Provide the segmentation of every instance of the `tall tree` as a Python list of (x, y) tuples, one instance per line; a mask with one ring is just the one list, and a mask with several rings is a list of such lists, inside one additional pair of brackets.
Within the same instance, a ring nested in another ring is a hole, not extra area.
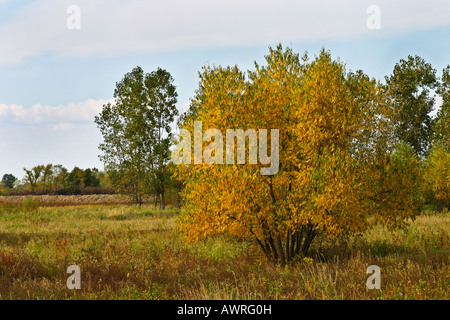
[(442, 98), (443, 103), (434, 120), (434, 130), (431, 150), (425, 162), (425, 168), (426, 172), (425, 177), (427, 190), (428, 200), (439, 208), (450, 208), (450, 64), (444, 70), (439, 87), (438, 92)]
[(444, 147), (450, 152), (450, 64), (443, 71), (442, 80), (439, 86), (438, 92), (441, 96), (443, 104), (437, 114), (434, 125), (434, 132), (433, 143), (437, 143), (442, 145)]
[(435, 89), (437, 84), (436, 70), (432, 66), (419, 56), (408, 56), (407, 60), (401, 59), (395, 66), (392, 75), (385, 77), (388, 89), (390, 93), (393, 110), (393, 122), (395, 126), (394, 130), (397, 138), (401, 141), (408, 143), (414, 150), (417, 155), (423, 156), (427, 154), (432, 134), (433, 122), (430, 114), (433, 109), (435, 101), (431, 91)]
[[(144, 199), (144, 195), (150, 192), (154, 179), (165, 160), (169, 142), (164, 134), (170, 133), (170, 122), (173, 121), (174, 107), (176, 100), (175, 88), (172, 84), (172, 78), (167, 71), (160, 69), (150, 74), (145, 74), (141, 67), (136, 67), (131, 72), (126, 74), (122, 80), (116, 84), (116, 88), (114, 92), (115, 104), (105, 104), (101, 113), (95, 117), (95, 121), (103, 136), (104, 141), (99, 147), (103, 154), (99, 157), (105, 164), (105, 168), (109, 171), (111, 179), (118, 191), (129, 194), (137, 204), (141, 205)], [(155, 188), (160, 195), (162, 190)]]
[(165, 70), (158, 68), (157, 70), (147, 75), (145, 79), (145, 85), (149, 90), (151, 107), (153, 120), (155, 124), (155, 139), (153, 147), (153, 157), (151, 186), (156, 194), (161, 209), (165, 209), (165, 193), (166, 187), (170, 180), (171, 174), (166, 167), (170, 157), (170, 148), (172, 141), (172, 125), (178, 113), (176, 106), (177, 100), (177, 96), (176, 88), (173, 84), (173, 79), (169, 73)]

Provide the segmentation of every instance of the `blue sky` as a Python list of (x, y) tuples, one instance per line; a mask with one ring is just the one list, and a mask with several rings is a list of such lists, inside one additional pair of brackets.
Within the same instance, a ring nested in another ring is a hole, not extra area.
[[(175, 80), (179, 97), (178, 109), (185, 110), (198, 85), (198, 73), (203, 65), (238, 65), (245, 70), (252, 69), (255, 60), (262, 64), (269, 47), (282, 43), (300, 54), (307, 50), (311, 57), (324, 47), (347, 64), (347, 69), (359, 69), (380, 80), (391, 73), (395, 63), (409, 55), (418, 55), (432, 64), (439, 74), (450, 61), (450, 0), (415, 1), (383, 1), (347, 0), (298, 1), (290, 0), (272, 1), (260, 0), (234, 1), (178, 0), (158, 1), (132, 0), (128, 1), (114, 0), (38, 0), (32, 1), (0, 0), (0, 175), (10, 173), (23, 178), (23, 167), (29, 168), (38, 164), (62, 164), (70, 170), (75, 166), (104, 168), (98, 157), (98, 146), (102, 138), (93, 120), (104, 104), (112, 99), (115, 83), (138, 64), (148, 73), (160, 67), (169, 71)], [(380, 9), (379, 19), (381, 29), (368, 29), (367, 22), (375, 13), (366, 11), (373, 4)], [(69, 29), (66, 22), (74, 17), (72, 11), (66, 11), (71, 4), (79, 7), (79, 29)]]

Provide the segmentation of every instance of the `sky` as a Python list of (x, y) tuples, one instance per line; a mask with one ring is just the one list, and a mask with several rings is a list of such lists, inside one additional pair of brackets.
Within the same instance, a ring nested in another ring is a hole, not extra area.
[(102, 142), (102, 135), (94, 122), (94, 117), (101, 112), (103, 105), (112, 101), (115, 85), (127, 73), (137, 66), (150, 73), (160, 67), (171, 73), (178, 92), (178, 110), (185, 111), (198, 86), (198, 74), (204, 65), (237, 65), (243, 70), (253, 70), (255, 61), (264, 65), (264, 56), (279, 43), (302, 55), (306, 50), (311, 58), (324, 48), (345, 63), (348, 70), (360, 70), (381, 81), (391, 73), (396, 63), (410, 55), (418, 55), (433, 65), (439, 75), (450, 62), (450, 0), (395, 0), (319, 0), (315, 1), (289, 0), (169, 0), (163, 1), (141, 0), (0, 0), (0, 177), (7, 172), (23, 179), (23, 168), (30, 168), (39, 164), (61, 164), (70, 170), (74, 167), (104, 169), (99, 157), (98, 145)]

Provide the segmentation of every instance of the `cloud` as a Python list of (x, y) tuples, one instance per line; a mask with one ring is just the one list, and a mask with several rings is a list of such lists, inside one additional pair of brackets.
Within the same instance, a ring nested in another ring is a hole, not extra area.
[(8, 105), (0, 104), (0, 118), (1, 118), (7, 115), (9, 112), (10, 107)]
[[(368, 17), (367, 8), (373, 4), (372, 0), (357, 0), (337, 1), (333, 0), (309, 1), (282, 0), (278, 1), (260, 0), (219, 0), (215, 1), (201, 0), (176, 0), (158, 1), (136, 0), (125, 1), (117, 0), (77, 1), (77, 5), (80, 9), (80, 30), (68, 30), (66, 22), (72, 16), (66, 11), (73, 1), (36, 0), (24, 7), (0, 26), (0, 64), (7, 65), (18, 63), (29, 57), (50, 54), (66, 56), (77, 56), (170, 51), (203, 47), (212, 48), (227, 46), (244, 46), (283, 42), (354, 38), (376, 35), (367, 29), (366, 22)], [(447, 26), (450, 22), (450, 4), (449, 0), (411, 1), (403, 0), (395, 1), (379, 0), (377, 4), (381, 10), (381, 26), (386, 35), (420, 29)]]
[(67, 130), (73, 128), (76, 123), (80, 123), (93, 122), (94, 116), (99, 114), (101, 112), (103, 105), (109, 102), (114, 102), (114, 99), (101, 99), (97, 100), (89, 99), (82, 102), (65, 105), (55, 106), (36, 104), (29, 108), (19, 105), (14, 104), (10, 105), (0, 104), (0, 121), (5, 120), (11, 120), (18, 124), (41, 124), (48, 125), (54, 131)]
[[(102, 111), (103, 105), (110, 103), (114, 103), (114, 99), (88, 99), (78, 103), (72, 103), (65, 105), (54, 106), (37, 104), (27, 108), (22, 105), (13, 104), (9, 105), (4, 104), (0, 104), (0, 124), (2, 121), (10, 123), (12, 122), (18, 125), (43, 125), (48, 127), (53, 131), (69, 130), (74, 128), (79, 124), (93, 124), (94, 117)], [(185, 112), (189, 109), (190, 102), (178, 103), (178, 109), (180, 113)]]
[(52, 131), (58, 132), (56, 131), (62, 131), (69, 130), (76, 127), (74, 126), (76, 125), (69, 123), (58, 123), (60, 124), (56, 124), (50, 125)]

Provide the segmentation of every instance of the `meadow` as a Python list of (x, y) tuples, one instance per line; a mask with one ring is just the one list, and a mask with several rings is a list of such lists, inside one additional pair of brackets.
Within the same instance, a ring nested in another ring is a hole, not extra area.
[[(177, 219), (180, 213), (177, 209), (156, 210), (150, 205), (137, 206), (121, 204), (111, 205), (42, 206), (37, 200), (28, 199), (20, 203), (0, 204), (0, 299), (429, 299), (450, 300), (450, 212), (425, 211), (404, 229), (391, 232), (378, 225), (362, 234), (331, 240), (319, 239), (313, 245), (311, 255), (282, 267), (267, 261), (252, 241), (239, 241), (229, 238), (212, 238), (199, 243), (188, 243), (177, 230)], [(366, 281), (369, 276), (366, 272), (368, 265), (378, 265), (381, 271), (381, 289), (367, 290)], [(81, 289), (68, 290), (66, 268), (71, 265), (78, 265), (81, 271)]]

